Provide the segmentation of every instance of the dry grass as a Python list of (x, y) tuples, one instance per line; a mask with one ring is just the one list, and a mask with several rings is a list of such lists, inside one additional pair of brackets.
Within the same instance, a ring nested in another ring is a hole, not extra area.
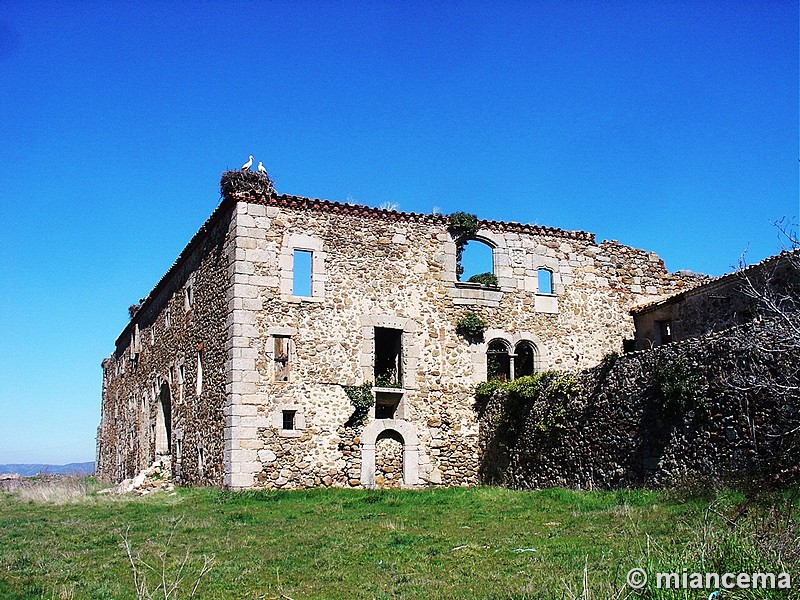
[(84, 502), (90, 499), (90, 487), (89, 482), (86, 478), (71, 476), (52, 476), (54, 477), (35, 478), (27, 479), (10, 493), (17, 497), (21, 501), (25, 502), (42, 503), (60, 505)]

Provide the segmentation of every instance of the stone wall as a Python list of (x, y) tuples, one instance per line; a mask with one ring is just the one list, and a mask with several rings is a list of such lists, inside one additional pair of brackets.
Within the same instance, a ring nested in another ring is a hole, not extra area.
[[(511, 352), (521, 341), (535, 349), (536, 368), (577, 369), (591, 367), (634, 335), (630, 307), (679, 290), (693, 282), (667, 272), (658, 256), (613, 242), (596, 243), (591, 233), (481, 220), (476, 238), (492, 247), (496, 287), (456, 281), (456, 247), (445, 216), (403, 213), (289, 196), (228, 195), (151, 293), (120, 336), (113, 356), (104, 362), (103, 414), (98, 436), (98, 472), (102, 478), (119, 480), (143, 469), (159, 454), (169, 453), (179, 483), (222, 485), (233, 489), (436, 484), (469, 485), (480, 483), (479, 425), (472, 405), (472, 387), (487, 378), (487, 350), (491, 341), (503, 341)], [(354, 411), (344, 387), (378, 382), (378, 405), (361, 426), (349, 422)], [(456, 324), (466, 311), (475, 311), (489, 325), (483, 341), (467, 340), (456, 333)], [(538, 289), (538, 270), (552, 272), (552, 292)], [(308, 259), (312, 273), (303, 276), (299, 264)], [(401, 457), (386, 439), (402, 444)]]
[[(747, 323), (773, 309), (796, 310), (795, 300), (800, 294), (800, 249), (771, 257), (757, 264), (707, 282), (701, 285), (648, 305), (634, 308), (632, 312), (635, 324), (635, 343), (637, 349), (646, 349), (664, 342), (663, 325), (669, 324), (671, 341), (679, 341), (726, 329), (739, 324)], [(765, 293), (772, 298), (757, 297)]]
[[(237, 248), (233, 292), (241, 307), (235, 315), (233, 343), (241, 358), (233, 368), (241, 393), (232, 403), (229, 422), (233, 428), (229, 487), (295, 488), (324, 485), (355, 486), (386, 484), (388, 478), (375, 464), (383, 451), (375, 412), (363, 427), (346, 427), (353, 410), (343, 387), (375, 380), (376, 345), (381, 344), (377, 329), (395, 330), (401, 338), (399, 388), (378, 393), (397, 397), (397, 413), (384, 421), (403, 423), (405, 482), (468, 486), (479, 482), (478, 426), (472, 406), (472, 386), (486, 377), (486, 349), (490, 339), (529, 340), (536, 345), (540, 367), (579, 368), (596, 364), (604, 354), (621, 348), (623, 339), (634, 335), (629, 310), (635, 304), (682, 287), (682, 279), (667, 272), (658, 256), (611, 242), (596, 244), (590, 234), (508, 223), (481, 222), (477, 238), (493, 246), (494, 271), (500, 283), (497, 289), (456, 282), (456, 247), (443, 216), (399, 213), (286, 196), (252, 198), (239, 202), (235, 222)], [(490, 327), (482, 343), (471, 343), (456, 334), (456, 323), (465, 310), (476, 311)], [(311, 253), (312, 271), (310, 295), (293, 294), (295, 250)], [(539, 293), (536, 270), (545, 267), (553, 272), (554, 294)], [(292, 429), (282, 427), (286, 413), (294, 413)]]
[[(116, 350), (103, 364), (103, 388), (101, 421), (98, 431), (97, 475), (103, 480), (116, 481), (133, 476), (154, 462), (157, 455), (168, 454), (172, 457), (173, 474), (178, 483), (223, 485), (223, 406), (226, 395), (226, 317), (228, 310), (225, 294), (231, 241), (229, 233), (230, 206), (219, 208), (190, 243), (174, 266), (144, 301), (116, 342)], [(168, 437), (162, 398), (169, 398), (170, 428)], [(202, 371), (202, 390), (198, 386), (198, 355)]]
[(800, 347), (779, 320), (759, 321), (733, 329), (622, 356), (578, 375), (579, 393), (567, 402), (556, 401), (545, 395), (541, 402), (525, 407), (521, 432), (508, 449), (503, 447), (497, 426), (509, 400), (500, 394), (481, 408), (482, 475), (485, 481), (521, 488), (563, 487), (612, 489), (629, 486), (667, 486), (690, 483), (715, 484), (734, 483), (798, 467), (800, 461), (800, 381), (796, 367), (800, 358)]

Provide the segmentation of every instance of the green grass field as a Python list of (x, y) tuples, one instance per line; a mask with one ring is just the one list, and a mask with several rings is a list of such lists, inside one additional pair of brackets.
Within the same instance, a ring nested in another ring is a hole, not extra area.
[[(140, 575), (145, 574), (150, 592), (160, 583), (162, 567), (168, 581), (181, 571), (183, 583), (169, 598), (189, 598), (205, 557), (214, 558), (209, 571), (200, 578), (196, 598), (255, 599), (278, 598), (406, 598), (410, 599), (463, 598), (707, 598), (710, 591), (662, 591), (647, 587), (637, 596), (624, 584), (627, 571), (634, 566), (652, 570), (729, 571), (790, 570), (798, 565), (791, 549), (798, 547), (796, 514), (785, 505), (785, 495), (767, 507), (753, 507), (734, 524), (728, 522), (743, 499), (733, 492), (701, 497), (649, 491), (587, 492), (552, 490), (525, 492), (494, 488), (454, 488), (413, 491), (357, 491), (324, 489), (293, 492), (228, 492), (212, 489), (178, 489), (174, 495), (160, 494), (143, 497), (111, 497), (90, 491), (59, 501), (58, 494), (48, 500), (17, 492), (0, 492), (0, 598), (115, 599), (137, 598), (132, 567), (125, 550), (126, 540)], [(720, 598), (791, 598), (787, 592), (728, 592)], [(775, 526), (765, 521), (775, 513)], [(152, 597), (166, 597), (162, 590)]]

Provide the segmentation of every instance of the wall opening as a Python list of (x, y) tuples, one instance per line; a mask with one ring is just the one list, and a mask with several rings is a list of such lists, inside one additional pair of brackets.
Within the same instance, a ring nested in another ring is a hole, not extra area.
[(290, 342), (291, 338), (288, 336), (282, 336), (278, 335), (273, 337), (274, 380), (278, 382), (289, 382), (290, 367), (289, 363), (290, 353)]
[(376, 387), (402, 387), (402, 330), (376, 327), (374, 336), (375, 342), (374, 377)]
[(476, 281), (480, 283), (479, 276), (484, 275), (490, 275), (494, 274), (493, 248), (488, 244), (476, 239), (470, 239), (464, 245), (461, 256), (460, 262), (457, 266), (457, 277), (458, 281)]
[(518, 343), (515, 348), (515, 355), (513, 358), (513, 374), (514, 378), (531, 375), (537, 372), (536, 350), (533, 344), (529, 341), (523, 340)]
[(312, 297), (312, 272), (313, 252), (309, 250), (293, 249), (292, 288), (292, 293), (294, 296), (307, 297)]
[(404, 411), (402, 399), (404, 395), (401, 393), (375, 391), (375, 419), (404, 419)]
[(541, 268), (537, 270), (538, 289), (538, 293), (543, 294), (553, 294), (553, 273), (550, 269)]
[(663, 321), (656, 321), (657, 331), (658, 336), (656, 342), (658, 345), (663, 344), (667, 344), (672, 342), (672, 322), (669, 320), (665, 320)]
[(166, 455), (170, 454), (172, 425), (171, 416), (171, 397), (169, 387), (165, 382), (160, 388), (159, 399), (156, 411), (156, 424), (155, 428), (156, 450), (156, 455)]
[(400, 433), (393, 430), (385, 430), (377, 437), (375, 445), (375, 486), (381, 488), (399, 488), (403, 482), (404, 463), (403, 465), (404, 441)]
[(296, 429), (296, 418), (297, 410), (282, 410), (282, 429), (288, 431)]
[(203, 362), (202, 351), (197, 352), (196, 382), (196, 396), (200, 397), (202, 393), (204, 384), (203, 379)]
[(496, 339), (489, 342), (487, 350), (487, 380), (495, 380), (506, 381), (511, 379), (511, 368), (510, 349), (508, 343), (504, 340)]

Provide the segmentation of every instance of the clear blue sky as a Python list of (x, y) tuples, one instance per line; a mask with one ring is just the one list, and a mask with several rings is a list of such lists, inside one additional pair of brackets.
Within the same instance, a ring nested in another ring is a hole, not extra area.
[(407, 211), (476, 212), (480, 217), (586, 230), (661, 254), (670, 270), (689, 269), (716, 275), (729, 271), (746, 249), (752, 263), (780, 250), (774, 220), (798, 215), (798, 5), (797, 1), (413, 2), (40, 2), (5, 0), (0, 7), (0, 164), (2, 207), (0, 323), (0, 463), (92, 461), (100, 411), (101, 361), (126, 323), (128, 306), (146, 295), (216, 205), (220, 172), (240, 166), (251, 152), (267, 166), (279, 192), (373, 205), (391, 202)]

